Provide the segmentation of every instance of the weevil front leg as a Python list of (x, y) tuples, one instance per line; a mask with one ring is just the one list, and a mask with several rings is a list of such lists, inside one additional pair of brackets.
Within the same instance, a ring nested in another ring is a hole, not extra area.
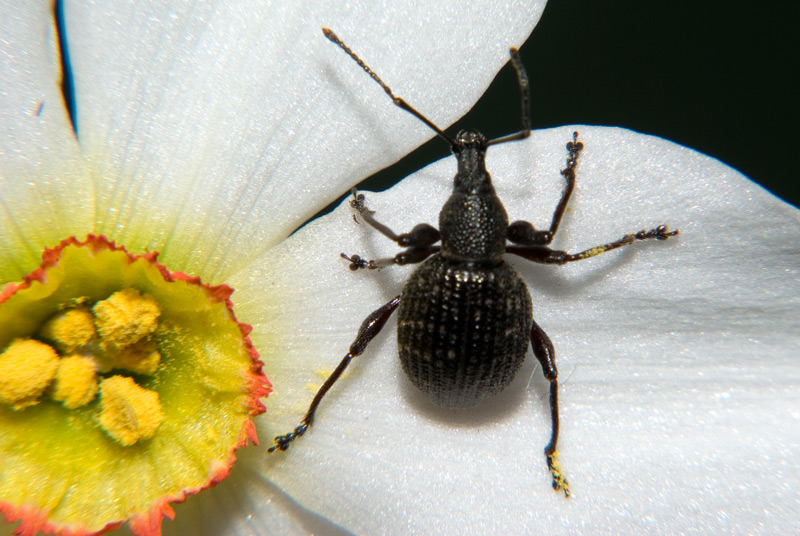
[(364, 321), (360, 327), (354, 342), (350, 346), (349, 351), (330, 376), (326, 380), (317, 392), (300, 424), (291, 432), (283, 435), (279, 435), (274, 438), (272, 446), (268, 448), (268, 452), (273, 452), (277, 450), (285, 451), (293, 441), (304, 434), (313, 423), (316, 411), (322, 399), (328, 391), (341, 376), (353, 358), (361, 355), (368, 344), (381, 330), (400, 303), (400, 296), (398, 296), (371, 313)]
[(392, 265), (401, 265), (420, 262), (440, 250), (439, 246), (432, 245), (440, 240), (440, 232), (429, 224), (418, 224), (409, 232), (398, 235), (388, 227), (374, 218), (374, 211), (367, 208), (364, 194), (359, 194), (354, 187), (351, 191), (353, 196), (350, 204), (359, 214), (362, 220), (388, 238), (395, 242), (402, 247), (408, 248), (391, 258), (368, 260), (358, 255), (347, 255), (342, 252), (341, 257), (350, 262), (349, 268), (354, 271), (360, 269), (376, 269)]
[(526, 221), (517, 221), (510, 224), (507, 233), (507, 239), (515, 245), (506, 246), (506, 252), (514, 254), (535, 262), (551, 264), (563, 264), (592, 257), (614, 249), (629, 245), (636, 241), (652, 239), (665, 240), (680, 233), (678, 230), (670, 231), (666, 225), (661, 225), (653, 229), (630, 233), (618, 240), (573, 254), (544, 247), (551, 243), (557, 231), (575, 185), (578, 159), (583, 148), (583, 143), (578, 141), (578, 132), (573, 132), (573, 140), (567, 144), (568, 155), (565, 168), (560, 172), (567, 182), (554, 212), (549, 231), (536, 230), (532, 224)]
[(551, 413), (551, 420), (552, 428), (550, 441), (545, 449), (547, 464), (552, 477), (552, 486), (557, 491), (563, 491), (566, 497), (570, 496), (569, 484), (562, 471), (558, 458), (557, 446), (559, 431), (558, 391), (557, 370), (555, 362), (555, 352), (552, 343), (547, 335), (534, 320), (532, 324), (531, 337), (531, 345), (535, 356), (541, 365), (545, 377), (550, 383), (550, 394), (549, 401)]
[(532, 224), (526, 221), (515, 221), (509, 225), (507, 237), (510, 242), (524, 246), (544, 246), (551, 243), (558, 229), (567, 205), (574, 189), (576, 178), (576, 169), (580, 153), (584, 147), (582, 142), (578, 142), (578, 132), (573, 132), (573, 140), (567, 143), (568, 154), (565, 168), (560, 171), (566, 182), (559, 201), (554, 211), (549, 230), (536, 230)]

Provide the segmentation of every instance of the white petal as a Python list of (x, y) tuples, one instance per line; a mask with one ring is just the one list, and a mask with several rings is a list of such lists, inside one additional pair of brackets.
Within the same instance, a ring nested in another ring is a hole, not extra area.
[[(657, 138), (613, 128), (577, 127), (586, 146), (579, 163), (577, 187), (553, 247), (576, 252), (663, 223), (682, 232), (668, 242), (648, 242), (564, 267), (535, 265), (511, 259), (530, 286), (537, 320), (556, 344), (561, 384), (561, 459), (574, 496), (569, 501), (551, 490), (542, 451), (551, 433), (545, 383), (531, 358), (510, 389), (475, 410), (453, 411), (433, 407), (408, 383), (399, 366), (393, 319), (322, 401), (314, 427), (286, 452), (265, 456), (263, 474), (304, 507), (357, 534), (575, 534), (712, 533), (727, 532), (791, 533), (800, 483), (796, 463), (800, 450), (800, 375), (796, 363), (800, 334), (800, 213), (714, 159)], [(330, 215), (311, 223), (265, 257), (262, 269), (234, 282), (237, 312), (255, 327), (252, 335), (275, 389), (258, 429), (262, 441), (294, 429), (317, 388), (344, 355), (366, 315), (399, 293), (411, 267), (388, 268), (377, 273), (349, 272), (339, 252), (384, 258), (398, 248), (365, 225), (357, 225), (344, 205)], [(529, 219), (538, 227), (547, 227), (563, 184), (560, 176), (572, 127), (535, 132), (529, 140), (489, 148), (488, 167), (511, 219)], [(378, 218), (400, 233), (423, 221), (437, 224), (437, 213), (449, 192), (456, 162), (451, 158), (430, 166), (385, 193), (366, 195)], [(270, 506), (252, 492), (250, 501)]]
[[(96, 2), (67, 6), (67, 30), (77, 93), (79, 141), (93, 155), (98, 189), (98, 229), (134, 249), (155, 248), (162, 252), (162, 260), (180, 259), (182, 268), (217, 282), (284, 237), (350, 185), (394, 161), (432, 135), (424, 125), (392, 105), (384, 93), (354, 63), (321, 35), (320, 26), (332, 27), (379, 72), (398, 93), (444, 127), (468, 110), (508, 58), (508, 46), (522, 44), (541, 14), (545, 1), (508, 2), (490, 0), (465, 3), (395, 1), (377, 8), (373, 3), (331, 2), (203, 2), (140, 3)], [(152, 228), (164, 230), (154, 238)]]
[(4, 2), (0, 7), (0, 76), (0, 196), (0, 283), (17, 280), (40, 264), (42, 248), (55, 246), (60, 240), (72, 234), (86, 235), (94, 218), (91, 185), (70, 125), (60, 87), (61, 77), (52, 2)]
[(265, 455), (264, 448), (249, 448), (237, 452), (238, 460), (229, 477), (213, 489), (191, 497), (184, 503), (175, 506), (176, 517), (174, 521), (165, 521), (162, 527), (163, 536), (239, 536), (256, 535), (305, 536), (315, 534), (330, 536), (345, 536), (350, 533), (338, 527), (330, 521), (302, 507), (261, 474)]

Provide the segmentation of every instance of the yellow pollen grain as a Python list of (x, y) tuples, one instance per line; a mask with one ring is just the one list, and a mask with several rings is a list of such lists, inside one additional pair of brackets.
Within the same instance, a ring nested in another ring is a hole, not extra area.
[(127, 370), (137, 374), (152, 375), (156, 372), (162, 355), (158, 352), (155, 341), (151, 339), (144, 339), (135, 344), (122, 349), (115, 356), (114, 368), (119, 368)]
[(73, 409), (86, 405), (94, 399), (98, 389), (96, 373), (95, 369), (96, 365), (92, 358), (77, 355), (61, 358), (56, 376), (52, 398), (57, 401), (61, 401), (66, 408)]
[[(314, 371), (314, 372), (321, 380), (325, 381), (329, 377), (330, 377), (334, 370), (330, 369), (319, 369)], [(347, 372), (343, 372), (345, 373), (342, 373), (341, 378), (343, 378), (347, 376)]]
[(136, 384), (130, 377), (114, 376), (102, 381), (100, 385), (101, 406), (100, 423), (108, 435), (124, 446), (130, 446), (142, 439), (148, 439), (153, 437), (164, 418), (157, 392), (145, 389)]
[(40, 333), (43, 337), (54, 342), (57, 348), (64, 353), (70, 353), (88, 344), (95, 335), (94, 317), (88, 308), (81, 307), (68, 310), (57, 315), (45, 323)]
[(55, 350), (51, 347), (38, 341), (30, 339), (15, 339), (0, 355), (0, 402), (11, 405), (14, 409), (18, 410), (37, 403), (37, 398), (47, 387), (55, 375), (59, 364), (59, 358)]
[(596, 247), (579, 254), (578, 256), (582, 259), (588, 258), (599, 255), (605, 251), (605, 249), (601, 247)]
[(137, 290), (129, 288), (116, 292), (107, 299), (97, 302), (93, 308), (97, 330), (105, 348), (123, 348), (133, 344), (154, 332), (157, 327), (157, 320), (160, 314), (159, 306), (150, 295), (141, 295)]
[(563, 470), (558, 460), (559, 455), (558, 451), (554, 451), (553, 453), (547, 456), (548, 466), (549, 466), (552, 478), (552, 485), (554, 490), (563, 492), (568, 499), (571, 495), (570, 486), (563, 473)]

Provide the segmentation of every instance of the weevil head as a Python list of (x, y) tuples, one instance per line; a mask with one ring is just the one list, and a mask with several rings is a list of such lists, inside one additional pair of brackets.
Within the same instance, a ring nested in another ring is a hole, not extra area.
[(455, 178), (454, 191), (467, 194), (476, 194), (484, 192), (491, 188), (491, 180), (485, 166), (485, 155), (487, 147), (487, 140), (484, 135), (477, 131), (462, 130), (457, 136), (451, 150), (458, 160), (458, 171)]
[(488, 144), (487, 140), (481, 132), (473, 130), (462, 130), (457, 134), (456, 141), (457, 146), (461, 148), (470, 148), (480, 150), (482, 154), (485, 154), (486, 148)]
[(508, 219), (504, 208), (494, 189), (485, 165), (485, 155), (488, 144), (486, 138), (478, 131), (461, 131), (451, 145), (453, 153), (458, 161), (458, 171), (456, 175), (452, 194), (443, 206), (439, 216), (439, 227), (442, 243), (441, 255), (445, 258), (471, 262), (489, 260), (493, 262), (498, 260), (504, 252)]

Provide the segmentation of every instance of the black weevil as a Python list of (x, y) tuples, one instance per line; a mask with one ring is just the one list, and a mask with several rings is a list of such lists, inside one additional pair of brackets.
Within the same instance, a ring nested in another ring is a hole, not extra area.
[(520, 370), (529, 342), (546, 378), (550, 382), (551, 438), (544, 451), (553, 481), (553, 487), (569, 496), (569, 487), (558, 463), (557, 443), (559, 430), (557, 373), (554, 349), (549, 337), (532, 318), (532, 305), (528, 288), (516, 271), (505, 261), (504, 254), (511, 253), (534, 262), (559, 265), (591, 257), (644, 239), (664, 240), (679, 233), (663, 225), (650, 230), (627, 234), (621, 239), (574, 254), (549, 248), (574, 188), (576, 164), (583, 146), (576, 131), (567, 146), (567, 166), (560, 172), (567, 181), (548, 230), (536, 230), (527, 220), (510, 223), (485, 167), (485, 154), (488, 146), (527, 138), (530, 134), (528, 80), (516, 49), (510, 48), (511, 62), (517, 73), (521, 92), (523, 129), (518, 133), (490, 141), (477, 131), (462, 131), (453, 139), (394, 93), (364, 62), (329, 29), (323, 28), (324, 35), (348, 54), (388, 95), (394, 103), (422, 121), (448, 143), (458, 163), (453, 192), (439, 214), (439, 230), (427, 224), (418, 224), (410, 232), (398, 235), (373, 217), (374, 212), (366, 207), (364, 196), (353, 189), (351, 204), (364, 221), (406, 250), (392, 258), (375, 260), (341, 254), (353, 270), (423, 262), (409, 277), (399, 295), (369, 315), (362, 324), (346, 356), (319, 389), (302, 421), (293, 431), (276, 437), (269, 451), (284, 450), (313, 423), (315, 412), (322, 398), (345, 370), (352, 358), (359, 355), (398, 309), (398, 348), (403, 369), (411, 381), (440, 406), (472, 407), (502, 391)]

